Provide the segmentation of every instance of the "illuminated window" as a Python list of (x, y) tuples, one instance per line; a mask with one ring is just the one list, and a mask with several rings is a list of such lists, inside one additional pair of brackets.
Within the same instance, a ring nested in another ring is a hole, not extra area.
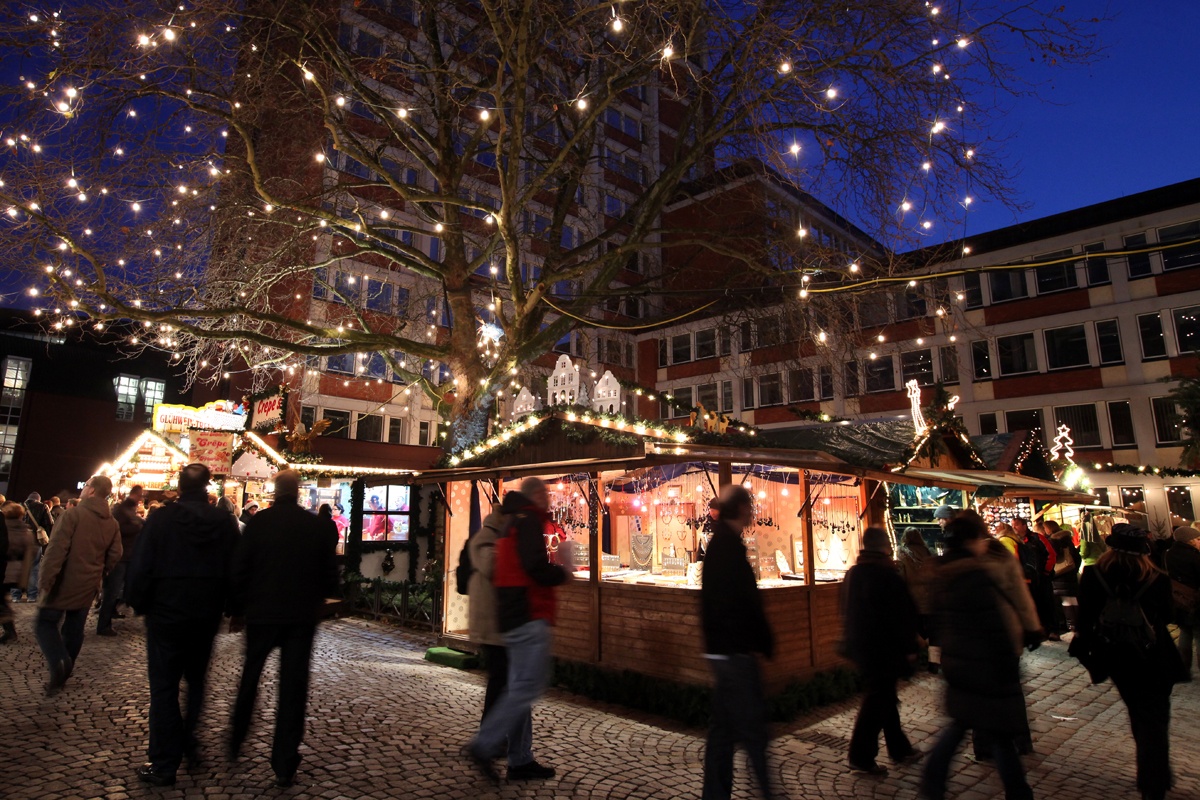
[(162, 403), (165, 395), (165, 381), (152, 379), (146, 379), (142, 381), (141, 388), (145, 421), (150, 422), (153, 416), (153, 412), (155, 405)]
[(121, 374), (114, 379), (118, 403), (116, 417), (118, 421), (134, 421), (137, 403), (140, 391), (139, 379), (134, 376)]

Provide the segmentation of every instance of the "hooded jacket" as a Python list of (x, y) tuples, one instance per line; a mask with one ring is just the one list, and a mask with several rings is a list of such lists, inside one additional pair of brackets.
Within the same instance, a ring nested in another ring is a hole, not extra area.
[(512, 524), (513, 517), (505, 514), (498, 507), (485, 518), (480, 528), (469, 540), (468, 549), (472, 571), (468, 586), (469, 608), (469, 640), (475, 644), (503, 646), (504, 642), (498, 629), (496, 592), (492, 582), (495, 563), (495, 547), (497, 539), (506, 534)]
[(543, 619), (553, 625), (556, 617), (556, 599), (554, 588), (567, 580), (567, 573), (562, 567), (550, 562), (545, 542), (545, 526), (549, 516), (520, 492), (508, 492), (500, 509), (503, 514), (512, 516), (512, 523), (495, 542), (493, 582), (496, 594), (498, 630), (505, 633), (537, 619)]
[(151, 514), (140, 531), (126, 577), (125, 600), (138, 612), (159, 623), (217, 623), (226, 607), (233, 553), (238, 539), (237, 525), (230, 515), (209, 505), (205, 493), (191, 493)]
[(856, 564), (848, 571), (843, 585), (844, 639), (847, 655), (863, 672), (905, 675), (912, 673), (907, 656), (917, 653), (917, 609), (908, 588), (888, 554), (865, 550), (860, 553)]
[(714, 532), (705, 560), (701, 589), (701, 612), (706, 654), (716, 655), (748, 654), (758, 652), (771, 659), (774, 652), (773, 634), (766, 616), (754, 572), (747, 559), (747, 551), (740, 534), (723, 519), (718, 519), (713, 526)]
[(39, 575), (39, 607), (66, 611), (87, 609), (96, 597), (104, 577), (119, 562), (122, 552), (118, 523), (113, 519), (108, 505), (102, 497), (90, 496), (62, 516), (52, 532), (41, 563)]

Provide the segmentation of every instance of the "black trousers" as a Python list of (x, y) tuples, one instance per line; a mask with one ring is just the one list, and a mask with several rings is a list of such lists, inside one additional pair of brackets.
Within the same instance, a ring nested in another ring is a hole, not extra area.
[[(207, 671), (219, 620), (194, 623), (161, 623), (149, 618), (147, 622), (147, 658), (150, 695), (148, 759), (156, 771), (173, 775), (178, 769), (185, 753), (196, 747), (196, 730), (205, 700)], [(187, 681), (186, 712), (181, 713), (179, 694), (180, 682)]]
[(898, 678), (894, 672), (869, 670), (864, 672), (865, 692), (850, 742), (849, 761), (854, 765), (867, 766), (874, 764), (879, 750), (879, 734), (883, 733), (888, 755), (894, 761), (905, 758), (913, 751), (913, 747), (902, 729), (898, 709), (899, 701), (896, 687)]
[(1137, 784), (1139, 791), (1152, 797), (1162, 797), (1173, 783), (1169, 762), (1170, 695), (1173, 686), (1162, 681), (1147, 680), (1144, 676), (1134, 675), (1127, 677), (1113, 675), (1113, 681), (1127, 707), (1136, 750)]
[(298, 750), (304, 731), (311, 654), (316, 622), (296, 624), (247, 624), (245, 633), (246, 641), (245, 659), (233, 715), (231, 749), (238, 750), (248, 734), (255, 706), (259, 682), (267, 657), (277, 647), (280, 651), (276, 719), (271, 764), (277, 777), (287, 779), (294, 775), (300, 761)]
[(736, 744), (741, 744), (746, 751), (757, 779), (761, 796), (768, 799), (773, 797), (766, 751), (769, 737), (766, 700), (763, 692), (760, 668), (754, 655), (738, 654), (708, 660), (715, 679), (712, 695), (712, 718), (706, 742), (702, 796), (703, 800), (730, 800), (733, 787), (733, 763)]
[(497, 701), (507, 685), (508, 664), (507, 649), (501, 645), (485, 645), (481, 646), (484, 654), (488, 679), (486, 684), (484, 705), (482, 717), (485, 717)]

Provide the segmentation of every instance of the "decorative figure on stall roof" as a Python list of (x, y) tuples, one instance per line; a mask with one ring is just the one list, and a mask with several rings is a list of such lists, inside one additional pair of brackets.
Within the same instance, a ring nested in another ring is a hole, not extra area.
[(315, 421), (311, 430), (307, 430), (303, 422), (298, 422), (292, 432), (285, 436), (292, 453), (310, 453), (313, 440), (324, 432), (332, 424), (328, 418)]
[(528, 387), (522, 387), (514, 401), (512, 409), (512, 414), (513, 418), (520, 417), (533, 412), (538, 408), (540, 404), (530, 391)]
[(918, 436), (922, 434), (928, 429), (921, 408), (921, 389), (917, 379), (912, 379), (905, 383), (907, 395), (910, 401), (912, 419), (915, 431)]
[(1053, 446), (1050, 451), (1052, 461), (1057, 461), (1061, 458), (1073, 464), (1073, 459), (1074, 451), (1072, 447), (1073, 441), (1070, 435), (1070, 427), (1064, 424), (1057, 428)]
[(596, 413), (602, 413), (615, 414), (620, 412), (621, 400), (621, 387), (619, 382), (611, 372), (606, 370), (596, 384), (593, 391), (592, 408)]
[(572, 364), (570, 357), (565, 355), (560, 355), (548, 382), (548, 405), (552, 406), (563, 405), (571, 405), (575, 403), (579, 393), (580, 379), (578, 368)]
[(710, 411), (700, 402), (696, 410), (691, 413), (689, 421), (689, 427), (698, 427), (706, 432), (722, 434), (726, 433), (729, 422), (727, 417), (715, 411)]

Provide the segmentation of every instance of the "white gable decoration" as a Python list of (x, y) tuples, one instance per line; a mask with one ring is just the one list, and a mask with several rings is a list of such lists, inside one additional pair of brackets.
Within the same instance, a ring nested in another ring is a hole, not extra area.
[(537, 401), (527, 387), (522, 387), (514, 402), (511, 415), (515, 418), (531, 413), (536, 410)]
[(578, 368), (573, 365), (569, 356), (564, 354), (559, 357), (548, 382), (548, 389), (547, 402), (549, 406), (566, 405), (574, 404), (578, 398), (580, 383)]
[(601, 413), (617, 414), (621, 412), (621, 388), (619, 382), (610, 371), (606, 370), (594, 388), (594, 395), (591, 405), (594, 412)]

